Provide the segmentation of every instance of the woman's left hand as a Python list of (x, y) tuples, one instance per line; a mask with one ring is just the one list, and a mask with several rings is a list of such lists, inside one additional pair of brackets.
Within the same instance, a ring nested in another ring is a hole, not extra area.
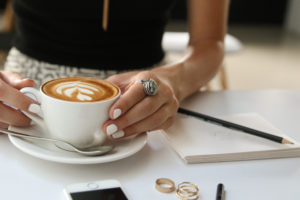
[[(121, 89), (122, 95), (112, 106), (109, 112), (110, 120), (104, 124), (103, 129), (109, 138), (116, 139), (138, 134), (149, 131), (168, 128), (173, 122), (179, 106), (179, 102), (175, 95), (174, 88), (168, 78), (151, 71), (136, 71), (114, 75), (108, 78), (107, 80), (117, 85)], [(151, 78), (158, 84), (158, 92), (152, 96), (147, 96), (144, 91), (143, 85), (139, 80), (148, 80)]]

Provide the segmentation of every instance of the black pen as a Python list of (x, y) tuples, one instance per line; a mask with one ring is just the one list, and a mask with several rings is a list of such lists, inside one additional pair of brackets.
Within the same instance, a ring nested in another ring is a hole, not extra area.
[(216, 198), (216, 200), (225, 200), (225, 194), (224, 185), (221, 183), (219, 183), (217, 187)]
[(198, 118), (199, 118), (205, 121), (214, 123), (218, 125), (224, 126), (224, 127), (237, 130), (242, 131), (246, 133), (260, 137), (274, 141), (279, 143), (286, 144), (292, 144), (294, 143), (284, 138), (279, 136), (273, 135), (269, 133), (264, 132), (257, 130), (244, 126), (227, 121), (199, 113), (188, 110), (187, 109), (179, 108), (178, 111), (178, 113), (180, 113)]

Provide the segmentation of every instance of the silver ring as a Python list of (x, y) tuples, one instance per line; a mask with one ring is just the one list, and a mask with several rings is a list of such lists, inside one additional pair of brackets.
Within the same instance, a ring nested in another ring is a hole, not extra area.
[(144, 91), (146, 95), (151, 96), (155, 95), (158, 91), (158, 86), (156, 82), (152, 79), (148, 79), (150, 80), (140, 80), (139, 82), (143, 84)]

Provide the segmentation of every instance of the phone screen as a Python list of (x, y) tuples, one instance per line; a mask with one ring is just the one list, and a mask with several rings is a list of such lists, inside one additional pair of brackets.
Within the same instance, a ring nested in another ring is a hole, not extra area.
[(128, 200), (121, 188), (116, 188), (101, 189), (97, 190), (87, 191), (80, 192), (70, 193), (72, 200)]

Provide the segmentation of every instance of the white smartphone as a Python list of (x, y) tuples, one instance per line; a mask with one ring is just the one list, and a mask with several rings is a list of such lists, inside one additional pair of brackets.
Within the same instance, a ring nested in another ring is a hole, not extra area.
[(121, 189), (121, 185), (119, 181), (115, 180), (103, 180), (101, 181), (90, 182), (84, 183), (80, 183), (69, 185), (65, 187), (64, 192), (68, 199), (69, 200), (129, 200), (123, 189)]

